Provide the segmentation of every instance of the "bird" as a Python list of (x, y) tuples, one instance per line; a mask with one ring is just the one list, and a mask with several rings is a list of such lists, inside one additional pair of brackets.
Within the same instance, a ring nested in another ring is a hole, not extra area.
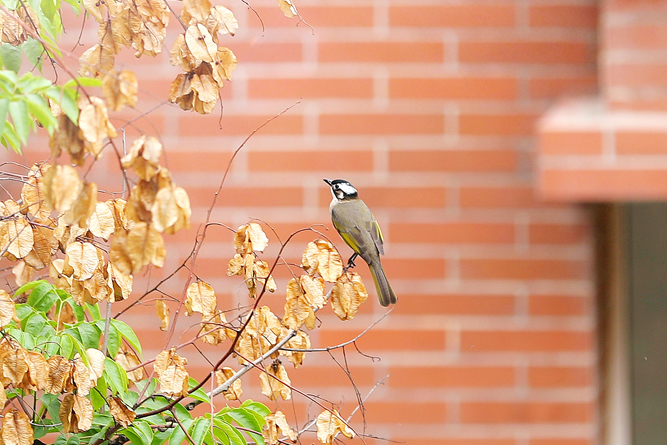
[(359, 198), (357, 189), (348, 181), (341, 179), (330, 180), (324, 178), (324, 182), (330, 186), (333, 197), (330, 206), (331, 218), (334, 226), (347, 245), (353, 249), (354, 253), (348, 261), (348, 265), (354, 266), (355, 257), (360, 256), (368, 265), (374, 280), (380, 304), (386, 306), (397, 303), (397, 298), (387, 279), (379, 255), (384, 255), (383, 236), (378, 223), (367, 205)]

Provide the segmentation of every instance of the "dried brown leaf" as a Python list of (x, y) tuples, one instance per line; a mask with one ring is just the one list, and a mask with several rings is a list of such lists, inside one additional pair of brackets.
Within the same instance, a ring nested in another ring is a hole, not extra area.
[(288, 283), (286, 293), (285, 314), (282, 321), (285, 326), (291, 329), (297, 330), (305, 323), (306, 327), (311, 330), (315, 328), (315, 324), (316, 320), (313, 309), (296, 279), (292, 278)]
[(44, 196), (47, 205), (60, 213), (65, 213), (71, 209), (83, 188), (83, 183), (80, 179), (77, 172), (73, 167), (66, 165), (58, 165), (50, 168), (44, 175)]
[(285, 16), (285, 17), (290, 18), (292, 18), (299, 15), (298, 14), (296, 7), (292, 1), (293, 0), (278, 0), (279, 7)]
[(64, 432), (69, 433), (76, 433), (89, 430), (92, 426), (93, 414), (93, 409), (91, 401), (85, 397), (74, 394), (66, 394), (63, 399), (60, 409), (60, 418), (63, 425)]
[(261, 388), (261, 392), (271, 400), (277, 400), (280, 398), (283, 400), (289, 400), (291, 397), (291, 390), (289, 386), (291, 382), (283, 365), (276, 359), (265, 372), (260, 374)]
[(78, 280), (85, 280), (91, 278), (99, 266), (99, 259), (96, 247), (90, 243), (77, 241), (69, 244), (66, 249), (66, 254), (65, 263), (73, 269), (73, 277)]
[(114, 111), (120, 111), (126, 104), (132, 107), (136, 106), (138, 90), (138, 82), (135, 74), (132, 71), (124, 70), (119, 73), (115, 71), (111, 71), (103, 78), (102, 87), (102, 93), (109, 105), (109, 108)]
[[(232, 384), (229, 389), (223, 392), (224, 397), (228, 400), (239, 400), (243, 393), (241, 383), (241, 379), (237, 378)], [(215, 371), (217, 382), (217, 386), (221, 386), (223, 384), (235, 374), (235, 371), (231, 368), (227, 367), (223, 367)]]
[(194, 23), (188, 27), (184, 37), (189, 50), (199, 60), (207, 62), (213, 62), (217, 52), (217, 46), (213, 40), (211, 35), (204, 25), (198, 23)]
[(160, 330), (165, 331), (168, 329), (170, 321), (170, 313), (169, 308), (162, 298), (155, 301), (155, 306), (158, 318), (159, 318), (161, 323)]
[(11, 409), (4, 417), (0, 434), (3, 445), (32, 445), (34, 441), (34, 436), (33, 429), (30, 422), (30, 419), (24, 412), (17, 409)]
[(187, 360), (179, 356), (174, 349), (161, 351), (157, 356), (154, 363), (154, 370), (158, 377), (161, 391), (171, 397), (186, 396), (188, 392), (188, 380), (189, 376), (185, 367)]
[(352, 319), (356, 314), (361, 304), (367, 300), (368, 294), (359, 274), (352, 272), (347, 272), (336, 281), (332, 290), (331, 301), (331, 306), (338, 317), (343, 321)]
[(48, 376), (45, 391), (52, 394), (59, 394), (63, 392), (72, 370), (72, 366), (69, 360), (62, 356), (56, 355), (47, 359), (48, 369)]
[(6, 326), (13, 320), (17, 318), (15, 307), (15, 304), (10, 295), (4, 290), (0, 290), (0, 330)]
[(266, 424), (262, 433), (266, 441), (270, 445), (276, 445), (280, 436), (279, 432), (288, 437), (291, 441), (296, 442), (298, 436), (296, 431), (290, 427), (284, 414), (279, 410), (265, 417)]
[(63, 215), (62, 219), (65, 224), (70, 225), (76, 224), (80, 227), (84, 228), (88, 227), (87, 221), (95, 211), (97, 202), (97, 185), (94, 183), (85, 183), (80, 193), (76, 199), (70, 210)]
[(343, 268), (343, 263), (339, 254), (332, 244), (325, 240), (318, 239), (309, 243), (302, 257), (302, 266), (310, 276), (317, 272), (321, 275), (324, 280), (330, 282), (335, 282), (341, 276)]
[(145, 377), (145, 373), (143, 367), (138, 367), (141, 363), (141, 361), (134, 352), (126, 349), (123, 346), (114, 359), (126, 372), (130, 381), (137, 382), (141, 380)]
[[(289, 340), (285, 345), (286, 348), (293, 349), (303, 349), (305, 350), (310, 349), (311, 345), (309, 337), (305, 332), (299, 330), (296, 335)], [(295, 368), (302, 364), (306, 354), (305, 352), (301, 352), (281, 350), (280, 354), (286, 357), (293, 364)]]
[(336, 435), (340, 433), (351, 439), (355, 436), (354, 432), (340, 416), (340, 414), (335, 410), (333, 410), (333, 414), (331, 411), (323, 411), (317, 418), (316, 424), (317, 426), (317, 436), (319, 441), (324, 444), (330, 444)]
[(136, 416), (136, 413), (126, 406), (119, 397), (112, 396), (106, 399), (109, 406), (110, 412), (116, 422), (126, 428), (133, 422)]
[(187, 290), (185, 303), (184, 304), (187, 311), (187, 315), (192, 315), (193, 312), (198, 312), (208, 316), (214, 314), (217, 303), (215, 292), (210, 285), (202, 281), (198, 281), (190, 284)]
[(88, 357), (90, 376), (90, 380), (94, 382), (101, 378), (103, 374), (105, 363), (105, 355), (100, 350), (93, 348), (88, 348), (86, 351), (87, 359)]
[(49, 164), (33, 164), (28, 175), (28, 181), (23, 186), (21, 192), (21, 197), (25, 209), (39, 219), (46, 219), (50, 214), (52, 209), (46, 204), (44, 188), (44, 176), (51, 167)]

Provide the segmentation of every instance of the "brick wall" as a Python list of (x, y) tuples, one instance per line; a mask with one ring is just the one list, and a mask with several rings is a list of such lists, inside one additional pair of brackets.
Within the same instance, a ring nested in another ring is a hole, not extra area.
[[(347, 361), (362, 395), (384, 376), (390, 376), (366, 404), (367, 433), (415, 445), (593, 445), (597, 436), (597, 382), (591, 217), (583, 207), (541, 202), (532, 190), (536, 119), (561, 96), (593, 91), (596, 85), (596, 3), (592, 0), (358, 0), (298, 1), (299, 11), (313, 28), (285, 19), (272, 0), (251, 1), (264, 24), (240, 2), (228, 2), (242, 25), (237, 37), (223, 40), (240, 58), (234, 81), (223, 88), (224, 115), (198, 116), (164, 105), (137, 122), (138, 131), (160, 136), (167, 150), (166, 160), (178, 183), (189, 191), (193, 206), (193, 230), (173, 237), (166, 271), (176, 266), (191, 248), (191, 240), (234, 149), (255, 128), (296, 101), (301, 103), (257, 133), (239, 153), (213, 218), (235, 227), (254, 217), (269, 222), (283, 239), (296, 228), (328, 222), (329, 192), (321, 178), (342, 177), (353, 182), (382, 225), (387, 240), (385, 268), (400, 301), (392, 314), (357, 343), (363, 354), (382, 357), (378, 362), (347, 348)], [(357, 403), (346, 376), (325, 353), (290, 374), (296, 386), (341, 404), (345, 416)], [(212, 230), (197, 266), (197, 274), (214, 285), (223, 304), (246, 303), (239, 281), (225, 277), (226, 262), (232, 254), (230, 235), (223, 229)], [(353, 321), (340, 324), (329, 310), (320, 315), (324, 328), (313, 333), (314, 345), (324, 346), (351, 339), (385, 312), (372, 298)], [(166, 97), (171, 79), (178, 71), (163, 57), (140, 64), (141, 112), (151, 109)], [(165, 342), (152, 309), (146, 306), (126, 319), (142, 330), (149, 348), (159, 350)], [(302, 425), (310, 405), (300, 396), (280, 406), (285, 412), (300, 414)], [(295, 263), (310, 235), (299, 235), (285, 256)], [(102, 178), (116, 167), (109, 155), (92, 173)], [(247, 393), (261, 400), (253, 376), (244, 382)], [(192, 369), (204, 370), (206, 361), (191, 353)], [(119, 66), (135, 67), (130, 53), (119, 59)], [(330, 229), (329, 233), (344, 253), (350, 251)], [(118, 116), (116, 123), (139, 114), (131, 111)], [(357, 267), (372, 288), (366, 265)], [(277, 274), (283, 286), (289, 275), (283, 268)], [(176, 282), (168, 290), (179, 293), (183, 286)], [(280, 311), (280, 295), (269, 303)], [(36, 141), (36, 152), (45, 152), (43, 142)], [(78, 33), (70, 30), (68, 40), (75, 41)], [(162, 275), (154, 270), (149, 280)]]

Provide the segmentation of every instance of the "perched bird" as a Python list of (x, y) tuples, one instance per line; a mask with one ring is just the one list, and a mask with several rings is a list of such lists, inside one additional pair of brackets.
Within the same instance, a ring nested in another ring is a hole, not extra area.
[(382, 232), (375, 218), (367, 206), (358, 196), (357, 189), (347, 181), (340, 179), (333, 180), (323, 179), (331, 188), (333, 198), (330, 205), (331, 218), (334, 226), (344, 240), (355, 252), (348, 262), (353, 265), (356, 257), (361, 256), (368, 265), (374, 280), (380, 304), (386, 306), (397, 303), (397, 298), (386, 277), (380, 259), (380, 254), (384, 254)]

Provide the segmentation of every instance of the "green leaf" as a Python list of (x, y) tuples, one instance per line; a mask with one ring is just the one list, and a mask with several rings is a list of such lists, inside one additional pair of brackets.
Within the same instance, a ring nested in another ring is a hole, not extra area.
[(92, 319), (96, 321), (101, 320), (102, 318), (98, 304), (92, 304), (85, 303), (85, 307), (91, 315)]
[[(237, 408), (227, 412), (226, 414), (237, 422), (242, 427), (261, 433), (265, 422), (263, 417), (251, 410), (243, 408)], [(248, 431), (245, 431), (250, 437), (253, 440), (259, 445), (264, 445), (264, 440), (261, 434), (253, 434)]]
[(213, 420), (215, 426), (225, 433), (228, 437), (231, 445), (246, 445), (246, 441), (242, 434), (235, 428), (230, 424), (221, 418), (216, 415)]
[(24, 331), (31, 334), (35, 336), (39, 335), (43, 328), (47, 323), (46, 318), (40, 313), (35, 313), (22, 320), (21, 326)]
[(84, 87), (97, 87), (101, 86), (102, 82), (100, 79), (91, 78), (85, 77), (77, 77), (76, 80), (72, 79), (63, 85), (64, 88), (75, 88), (80, 85)]
[(0, 136), (3, 145), (7, 147), (11, 147), (16, 153), (21, 153), (21, 142), (11, 122), (5, 121), (6, 128)]
[[(4, 131), (9, 107), (9, 102), (10, 102), (8, 98), (0, 98), (0, 135), (2, 135)], [(25, 287), (31, 285), (36, 282), (31, 282), (24, 285), (20, 287), (19, 290), (23, 289)], [(19, 292), (17, 289), (16, 295), (21, 293), (26, 290)]]
[(55, 290), (54, 286), (47, 282), (42, 280), (38, 285), (33, 288), (27, 300), (28, 304), (37, 310), (43, 312), (48, 312), (59, 297)]
[[(87, 361), (86, 349), (83, 344), (79, 331), (75, 329), (70, 328), (66, 330), (61, 334), (61, 338), (71, 338), (73, 347), (76, 352), (78, 352), (84, 362)], [(68, 356), (69, 359), (73, 358), (74, 354), (74, 351), (72, 351), (72, 356)]]
[(23, 293), (33, 289), (38, 286), (45, 283), (50, 285), (51, 284), (44, 280), (36, 280), (38, 281), (33, 281), (26, 284), (20, 287), (14, 292), (14, 296), (15, 298), (22, 294)]
[(24, 53), (29, 61), (33, 66), (37, 66), (40, 72), (43, 59), (41, 56), (44, 52), (44, 48), (38, 40), (32, 38), (28, 38), (21, 46)]
[(10, 102), (9, 107), (9, 113), (11, 117), (14, 128), (19, 139), (24, 144), (26, 144), (32, 125), (32, 120), (28, 112), (27, 104), (22, 100), (15, 100)]
[(99, 349), (101, 333), (98, 328), (94, 325), (88, 322), (81, 322), (76, 328), (79, 332), (83, 344), (86, 349), (91, 348)]
[(0, 46), (0, 57), (5, 68), (6, 68), (17, 73), (21, 67), (21, 63), (22, 57), (20, 48), (19, 48), (8, 43), (3, 43)]
[(106, 381), (104, 373), (97, 381), (95, 388), (90, 391), (91, 400), (93, 407), (93, 412), (99, 412), (100, 408), (106, 404), (105, 396), (107, 393), (108, 386)]
[(128, 428), (120, 431), (118, 434), (121, 434), (127, 437), (132, 445), (149, 445), (145, 442), (144, 442), (142, 437), (132, 426)]
[(61, 335), (59, 345), (60, 343), (60, 350), (59, 354), (69, 359), (74, 356), (74, 345), (73, 340), (71, 336)]
[[(185, 443), (189, 443), (186, 438), (185, 432), (180, 426), (176, 426), (173, 431), (169, 439), (169, 445), (181, 445)], [(192, 423), (192, 419), (187, 419), (185, 420), (181, 420), (183, 427), (187, 430)]]
[[(201, 401), (205, 403), (210, 403), (210, 397), (206, 393), (202, 387), (189, 394), (189, 397)], [(188, 384), (190, 390), (199, 384), (193, 377), (189, 377)]]
[(263, 403), (255, 401), (251, 399), (247, 399), (247, 400), (243, 402), (240, 406), (241, 408), (245, 408), (253, 411), (258, 414), (263, 418), (271, 414), (272, 411), (265, 405)]
[(68, 299), (64, 301), (71, 306), (73, 310), (78, 322), (81, 322), (85, 320), (85, 314), (83, 308), (77, 304), (76, 303), (72, 298)]
[(120, 333), (123, 337), (138, 353), (140, 355), (142, 354), (142, 350), (140, 342), (138, 338), (132, 329), (132, 328), (122, 321), (115, 319), (111, 319), (111, 325), (115, 327)]
[(148, 445), (152, 442), (153, 438), (153, 432), (148, 423), (144, 421), (140, 420), (136, 420), (132, 426), (136, 432), (140, 435), (142, 439), (142, 443), (144, 443)]
[(76, 124), (78, 120), (79, 110), (76, 101), (76, 91), (69, 89), (65, 89), (55, 86), (53, 86), (44, 92), (45, 96), (56, 102), (65, 114), (72, 122)]
[(53, 115), (49, 106), (44, 98), (36, 94), (30, 94), (25, 97), (29, 111), (46, 130), (51, 135), (57, 127), (57, 120)]
[(198, 418), (188, 430), (189, 433), (195, 444), (196, 445), (201, 445), (204, 441), (204, 437), (206, 433), (210, 428), (211, 423), (209, 419), (203, 418)]
[(128, 379), (125, 370), (118, 365), (115, 361), (107, 357), (105, 360), (105, 366), (104, 373), (106, 376), (106, 380), (114, 391), (120, 395), (121, 399), (123, 399), (127, 390), (128, 384)]
[(28, 316), (33, 313), (34, 313), (34, 309), (30, 306), (27, 304), (16, 304), (15, 307), (17, 314), (18, 318), (21, 320), (25, 319)]
[(27, 73), (21, 77), (17, 83), (17, 87), (24, 93), (31, 93), (48, 88), (53, 85), (49, 80), (40, 76), (35, 76), (30, 73)]

